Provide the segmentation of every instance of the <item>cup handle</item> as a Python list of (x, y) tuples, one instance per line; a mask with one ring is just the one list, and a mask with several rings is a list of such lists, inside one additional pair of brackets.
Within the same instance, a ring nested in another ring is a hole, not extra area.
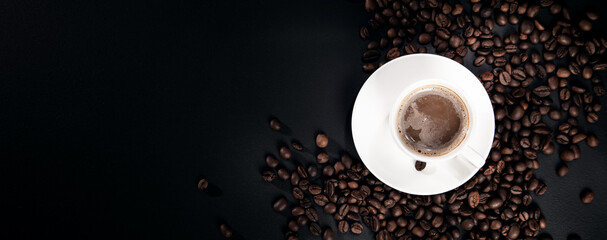
[(477, 168), (481, 168), (485, 163), (486, 158), (485, 158), (479, 154), (476, 150), (469, 146), (466, 146), (460, 153), (460, 154), (456, 156), (456, 158), (461, 159)]

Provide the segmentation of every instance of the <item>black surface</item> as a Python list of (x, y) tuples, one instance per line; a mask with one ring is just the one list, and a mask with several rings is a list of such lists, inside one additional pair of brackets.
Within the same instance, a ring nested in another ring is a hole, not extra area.
[[(2, 218), (8, 221), (0, 235), (4, 239), (24, 239), (56, 237), (72, 239), (140, 239), (221, 239), (216, 221), (224, 220), (244, 239), (282, 239), (288, 217), (271, 211), (271, 202), (279, 196), (289, 194), (285, 185), (264, 183), (260, 177), (266, 153), (277, 153), (278, 144), (297, 138), (307, 147), (312, 147), (314, 134), (321, 130), (329, 135), (331, 158), (343, 150), (355, 155), (349, 123), (351, 109), (357, 93), (368, 75), (361, 73), (360, 55), (366, 45), (358, 36), (359, 26), (368, 19), (360, 1), (188, 1), (165, 3), (119, 3), (3, 1), (0, 6), (0, 155), (2, 182)], [(605, 143), (593, 150), (581, 143), (582, 158), (570, 164), (570, 172), (564, 179), (555, 175), (556, 155), (541, 158), (541, 170), (535, 173), (548, 184), (548, 193), (536, 199), (548, 221), (547, 231), (557, 240), (575, 232), (584, 239), (598, 239), (607, 234), (607, 188), (607, 164)], [(599, 123), (581, 128), (595, 133), (602, 142), (607, 141), (606, 113), (602, 110)], [(285, 135), (269, 130), (267, 123), (272, 114), (287, 124), (291, 134)], [(196, 190), (197, 180), (204, 175), (219, 190), (212, 195)], [(578, 195), (584, 187), (594, 189), (596, 199), (592, 204), (582, 205)], [(588, 1), (571, 1), (572, 10), (592, 8), (604, 15), (604, 8)], [(309, 160), (313, 155), (306, 153), (295, 157)], [(353, 236), (337, 234), (337, 239), (348, 239)], [(306, 230), (301, 230), (302, 239), (309, 235)], [(325, 219), (323, 225), (335, 226)], [(596, 27), (606, 32), (604, 24)]]

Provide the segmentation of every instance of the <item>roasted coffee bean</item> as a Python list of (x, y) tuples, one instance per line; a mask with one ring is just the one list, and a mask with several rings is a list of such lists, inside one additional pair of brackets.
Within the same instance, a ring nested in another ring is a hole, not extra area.
[(309, 179), (310, 178), (315, 178), (318, 174), (318, 167), (315, 165), (309, 165), (307, 169)]
[(268, 167), (273, 168), (277, 167), (279, 162), (278, 161), (275, 157), (271, 155), (267, 155), (265, 159), (265, 161)]
[(417, 171), (422, 171), (426, 166), (426, 162), (418, 161), (415, 162), (415, 167)]
[[(263, 173), (262, 177), (266, 182), (270, 182), (274, 181), (277, 176), (273, 171), (269, 171), (269, 170)], [(200, 187), (199, 188), (200, 190)]]
[(318, 215), (317, 211), (313, 208), (306, 208), (305, 211), (305, 215), (309, 220), (313, 222), (317, 222), (318, 220)]
[(221, 223), (220, 226), (220, 231), (223, 237), (226, 238), (231, 238), (233, 234), (232, 229), (225, 223)]
[(565, 176), (568, 172), (568, 166), (564, 163), (563, 163), (559, 165), (557, 169), (557, 175), (561, 177)]
[(316, 159), (318, 163), (323, 164), (328, 162), (329, 160), (329, 156), (328, 154), (324, 152), (321, 152), (317, 155)]
[(573, 158), (575, 157), (573, 151), (569, 150), (570, 149), (564, 149), (560, 154), (561, 161), (562, 160), (568, 162), (569, 162), (575, 159)]
[(323, 168), (323, 174), (324, 176), (328, 176), (329, 177), (334, 175), (335, 171), (334, 167), (329, 165)]
[(297, 172), (293, 172), (292, 174), (291, 172), (291, 178), (290, 176), (291, 183), (293, 186), (297, 186), (299, 184), (300, 178), (298, 173)]
[(279, 178), (283, 180), (287, 180), (290, 179), (291, 174), (286, 170), (287, 169), (282, 168), (277, 171), (278, 175)]
[(533, 93), (540, 97), (545, 97), (549, 96), (551, 91), (550, 87), (543, 85), (542, 85), (533, 89)]
[(303, 166), (299, 165), (297, 168), (297, 172), (300, 177), (303, 178), (308, 178), (308, 174), (306, 170)]
[(499, 198), (493, 198), (487, 202), (487, 206), (491, 209), (496, 209), (501, 207), (503, 203), (503, 200)]
[(291, 220), (290, 222), (289, 220), (288, 226), (287, 224), (289, 230), (295, 232), (299, 231), (299, 226), (295, 220)]
[(287, 198), (281, 197), (273, 204), (273, 210), (277, 212), (281, 212), (285, 210), (287, 208), (288, 204), (288, 203), (286, 199)]
[(588, 123), (596, 123), (594, 122), (598, 121), (598, 115), (596, 113), (592, 112), (586, 114), (586, 119)]
[(582, 19), (579, 23), (580, 30), (585, 31), (590, 31), (592, 28), (592, 24), (589, 20), (585, 19)]
[(551, 109), (553, 110), (550, 110), (549, 114), (548, 114), (551, 119), (554, 120), (560, 120), (562, 117), (562, 113), (561, 111), (556, 109)]
[(314, 184), (310, 185), (309, 186), (308, 191), (313, 195), (317, 195), (321, 193), (322, 191), (322, 187), (318, 185)]
[(335, 203), (327, 203), (323, 208), (323, 209), (326, 214), (331, 214), (335, 213), (337, 209)]
[(312, 222), (309, 227), (309, 231), (313, 234), (312, 235), (316, 236), (320, 236), (322, 232), (322, 230), (320, 226), (315, 222)]
[(326, 148), (328, 144), (328, 139), (327, 135), (323, 133), (318, 133), (316, 137), (316, 143), (317, 147), (322, 148)]
[(581, 193), (580, 197), (582, 202), (586, 204), (591, 203), (593, 201), (594, 197), (594, 193), (590, 190), (585, 190)]
[(281, 124), (279, 120), (275, 118), (274, 118), (270, 120), (269, 124), (271, 129), (277, 131), (279, 131), (281, 128)]
[(357, 234), (357, 235), (362, 233), (363, 232), (363, 228), (362, 224), (358, 223), (360, 222), (356, 222), (354, 223), (350, 226), (350, 230), (352, 233)]
[(565, 88), (564, 88), (559, 91), (559, 96), (560, 100), (565, 101), (570, 99), (571, 94), (569, 89)]
[(300, 180), (300, 181), (298, 185), (301, 190), (305, 191), (309, 189), (310, 183), (307, 179), (304, 179)]
[(586, 139), (586, 142), (589, 147), (597, 147), (598, 145), (598, 138), (593, 134), (589, 134)]
[(300, 216), (305, 214), (305, 209), (303, 207), (297, 206), (298, 207), (294, 207), (291, 211), (292, 216)]
[(386, 56), (387, 61), (388, 60), (392, 60), (400, 56), (401, 54), (401, 52), (399, 48), (393, 48), (389, 50)]
[(286, 160), (290, 159), (292, 155), (291, 151), (288, 147), (284, 146), (280, 148), (279, 151), (281, 158), (285, 159)]
[(323, 233), (322, 238), (324, 240), (333, 240), (334, 238), (334, 233), (332, 229), (330, 228), (326, 228)]
[[(340, 221), (339, 222), (337, 227), (338, 231), (338, 232), (342, 233), (346, 233), (350, 229), (349, 224), (347, 221), (343, 220), (342, 220)], [(362, 233), (362, 228), (361, 231)]]
[[(197, 185), (199, 190), (206, 190), (208, 188), (209, 184), (206, 178), (203, 178), (199, 180), (198, 185)], [(266, 176), (264, 172), (264, 179), (266, 179)], [(272, 178), (269, 182), (270, 182), (274, 179)], [(275, 175), (274, 176), (275, 178)]]
[(303, 199), (305, 195), (304, 195), (303, 191), (299, 188), (298, 187), (294, 187), (292, 190), (292, 194), (294, 198), (299, 200)]
[(568, 78), (570, 75), (571, 74), (569, 70), (565, 68), (560, 68), (558, 69), (557, 70), (557, 74), (556, 72), (557, 77), (562, 78)]
[(468, 204), (469, 204), (471, 208), (476, 208), (478, 206), (479, 202), (479, 192), (477, 191), (473, 191), (468, 194)]

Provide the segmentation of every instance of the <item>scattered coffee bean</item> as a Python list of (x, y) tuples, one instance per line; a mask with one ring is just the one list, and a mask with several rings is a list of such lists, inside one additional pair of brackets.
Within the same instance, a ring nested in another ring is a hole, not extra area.
[(225, 223), (221, 223), (220, 226), (220, 231), (223, 237), (226, 238), (231, 238), (233, 234), (233, 233), (230, 227)]
[[(265, 171), (262, 176), (262, 177), (266, 182), (270, 182), (274, 181), (274, 179), (278, 176), (272, 171)], [(199, 188), (200, 190), (200, 187)]]
[(568, 172), (568, 166), (565, 164), (563, 163), (559, 165), (557, 169), (557, 175), (561, 177), (565, 176)]
[(273, 168), (277, 167), (279, 162), (278, 161), (275, 157), (271, 155), (267, 155), (265, 159), (266, 163), (268, 167)]
[(285, 159), (286, 160), (290, 159), (292, 155), (291, 151), (288, 147), (284, 146), (280, 148), (279, 151), (281, 158)]
[(327, 153), (323, 152), (322, 152), (318, 154), (316, 158), (318, 163), (323, 164), (328, 162), (329, 161), (329, 157)]
[(271, 129), (277, 131), (279, 131), (281, 128), (281, 123), (276, 119), (274, 118), (270, 120), (269, 124)]
[(199, 180), (198, 184), (198, 188), (199, 190), (203, 190), (207, 189), (209, 184), (206, 178), (203, 178)]
[(586, 137), (586, 142), (588, 146), (593, 147), (597, 147), (598, 145), (598, 138), (593, 134), (589, 134), (587, 138)]
[(316, 143), (317, 147), (322, 148), (326, 148), (328, 144), (328, 137), (323, 133), (319, 133), (316, 137)]
[(355, 234), (357, 234), (357, 235), (362, 233), (363, 231), (363, 226), (358, 222), (353, 223), (350, 227), (350, 231)]
[(286, 199), (287, 198), (281, 197), (273, 204), (273, 210), (277, 212), (281, 212), (285, 210), (287, 208), (288, 204), (288, 203)]
[(581, 193), (580, 198), (581, 196), (581, 201), (586, 204), (591, 203), (594, 199), (594, 193), (590, 190), (585, 190)]
[(333, 240), (334, 238), (334, 233), (332, 229), (330, 228), (326, 228), (323, 233), (322, 238), (324, 240)]
[(415, 163), (415, 167), (417, 171), (422, 171), (426, 166), (426, 162), (420, 161), (416, 161)]

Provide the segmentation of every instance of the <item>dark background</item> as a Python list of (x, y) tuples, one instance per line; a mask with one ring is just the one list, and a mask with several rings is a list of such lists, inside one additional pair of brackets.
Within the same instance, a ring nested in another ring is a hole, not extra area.
[[(359, 28), (368, 18), (361, 1), (194, 1), (128, 3), (45, 1), (0, 1), (0, 130), (1, 218), (8, 223), (0, 233), (3, 239), (24, 239), (56, 237), (71, 239), (169, 239), (221, 239), (217, 221), (227, 221), (242, 239), (282, 239), (288, 216), (271, 211), (271, 204), (278, 196), (290, 194), (286, 185), (264, 183), (261, 178), (266, 153), (277, 153), (277, 145), (297, 139), (312, 150), (315, 132), (324, 130), (330, 138), (329, 154), (336, 159), (343, 150), (356, 156), (349, 125), (351, 108), (358, 92), (368, 75), (361, 72), (360, 56), (366, 43), (358, 37)], [(585, 239), (599, 239), (607, 234), (607, 188), (607, 164), (605, 144), (592, 150), (582, 143), (582, 158), (571, 163), (569, 174), (563, 178), (556, 177), (557, 155), (542, 156), (540, 169), (535, 173), (548, 184), (548, 192), (536, 200), (548, 220), (547, 231), (557, 240), (575, 232)], [(595, 24), (595, 31), (605, 32), (605, 4), (588, 1), (570, 1), (574, 17), (583, 9), (593, 9), (602, 14), (600, 24)], [(584, 131), (595, 133), (602, 142), (607, 141), (606, 111), (601, 111), (599, 124), (581, 126)], [(282, 133), (271, 131), (267, 123), (270, 116), (276, 116), (289, 127)], [(584, 206), (579, 200), (579, 193), (585, 187), (595, 191), (595, 201)], [(197, 190), (196, 183), (205, 175), (216, 191), (211, 194)], [(295, 154), (296, 159), (312, 162), (312, 153)], [(334, 226), (333, 220), (323, 219), (322, 226)], [(300, 230), (302, 240), (309, 236), (308, 230)], [(354, 236), (337, 234), (337, 239), (347, 239)]]

